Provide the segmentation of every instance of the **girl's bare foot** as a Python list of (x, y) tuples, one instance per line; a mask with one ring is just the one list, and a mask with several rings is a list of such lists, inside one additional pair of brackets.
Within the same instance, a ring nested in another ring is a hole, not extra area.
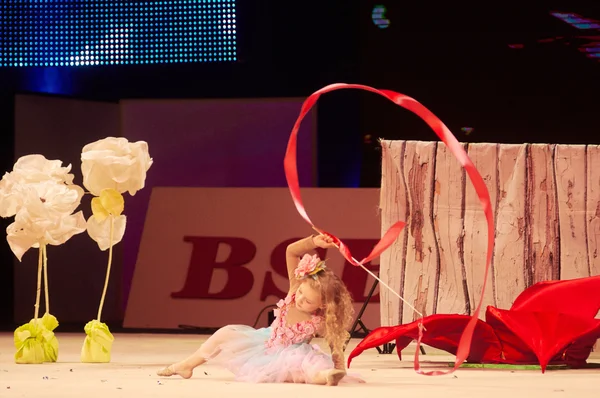
[(331, 386), (337, 386), (341, 380), (345, 375), (346, 377), (346, 372), (343, 370), (339, 370), (333, 369), (326, 374), (326, 385)]
[(169, 377), (174, 375), (178, 375), (185, 379), (188, 379), (192, 377), (193, 373), (193, 369), (187, 369), (181, 366), (177, 366), (174, 364), (167, 367), (157, 371), (157, 376)]
[(347, 374), (344, 370), (333, 369), (328, 370), (323, 370), (317, 374), (312, 382), (314, 384), (320, 385), (337, 386), (342, 378)]

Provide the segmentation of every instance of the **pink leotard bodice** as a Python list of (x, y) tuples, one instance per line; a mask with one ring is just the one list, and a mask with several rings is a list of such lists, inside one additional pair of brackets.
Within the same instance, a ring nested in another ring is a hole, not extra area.
[(279, 346), (286, 347), (293, 344), (304, 343), (309, 343), (320, 329), (324, 318), (320, 315), (313, 315), (311, 319), (305, 320), (292, 325), (287, 325), (287, 312), (289, 305), (293, 303), (295, 299), (295, 293), (287, 296), (285, 300), (280, 300), (277, 304), (277, 308), (274, 312), (276, 318), (271, 326), (272, 330), (271, 335), (265, 344), (268, 347), (275, 347)]

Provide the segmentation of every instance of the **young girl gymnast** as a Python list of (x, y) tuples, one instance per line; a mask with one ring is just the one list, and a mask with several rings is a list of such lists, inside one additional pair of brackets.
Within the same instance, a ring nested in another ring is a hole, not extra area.
[[(307, 253), (316, 248), (330, 248), (335, 246), (330, 236), (319, 235), (305, 238), (289, 245), (286, 252), (286, 258), (290, 287), (286, 298), (279, 301), (275, 312), (276, 318), (270, 327), (258, 329), (243, 325), (229, 325), (220, 329), (205, 341), (197, 351), (187, 358), (158, 371), (159, 376), (178, 375), (186, 379), (191, 377), (194, 369), (208, 361), (218, 361), (234, 374), (237, 381), (264, 383), (288, 382), (327, 385), (337, 385), (340, 381), (364, 382), (358, 378), (346, 375), (343, 349), (349, 335), (347, 331), (353, 320), (353, 308), (350, 295), (343, 282), (318, 257)], [(311, 345), (311, 340), (317, 335), (323, 337), (331, 349), (331, 355), (324, 352), (316, 345)]]

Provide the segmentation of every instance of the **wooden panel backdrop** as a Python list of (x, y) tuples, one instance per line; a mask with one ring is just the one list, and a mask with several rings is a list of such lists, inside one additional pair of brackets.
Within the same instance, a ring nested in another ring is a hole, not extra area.
[[(512, 145), (486, 143), (462, 144), (484, 179), (490, 193), (495, 225), (495, 247), (483, 307), (490, 305), (507, 309), (524, 289), (539, 281), (554, 279), (570, 279), (600, 274), (600, 146), (534, 144)], [(400, 218), (408, 223), (399, 239), (380, 257), (380, 277), (425, 315), (437, 313), (471, 313), (480, 299), (485, 264), (487, 232), (485, 217), (470, 180), (456, 159), (442, 142), (383, 141), (382, 146), (382, 177), (381, 194), (382, 230), (386, 230)], [(385, 289), (381, 289), (381, 325), (385, 326), (411, 322), (417, 318), (412, 310)]]

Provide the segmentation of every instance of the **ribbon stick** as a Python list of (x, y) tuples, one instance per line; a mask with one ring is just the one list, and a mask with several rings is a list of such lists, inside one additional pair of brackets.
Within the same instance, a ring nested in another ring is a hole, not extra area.
[[(302, 201), (300, 191), (297, 166), (297, 136), (301, 122), (322, 94), (341, 89), (356, 89), (368, 91), (382, 96), (396, 104), (416, 114), (431, 128), (444, 143), (465, 169), (472, 183), (480, 201), (486, 218), (488, 229), (488, 240), (486, 262), (481, 296), (478, 304), (460, 339), (454, 367), (448, 371), (432, 371), (426, 372), (421, 370), (419, 362), (419, 349), (423, 334), (423, 324), (420, 325), (414, 362), (414, 368), (417, 373), (424, 375), (442, 375), (454, 372), (467, 358), (470, 352), (472, 338), (482, 305), (493, 250), (494, 238), (494, 228), (490, 197), (484, 181), (465, 151), (456, 138), (438, 117), (413, 98), (393, 91), (376, 89), (365, 85), (337, 83), (325, 87), (315, 92), (305, 100), (290, 135), (284, 161), (284, 170), (292, 198), (299, 213), (316, 231), (331, 236), (334, 240), (344, 258), (353, 265), (360, 266), (381, 282), (384, 283), (362, 265), (378, 256), (394, 242), (405, 225), (402, 221), (398, 221), (387, 231), (368, 256), (361, 261), (355, 259), (348, 248), (339, 238), (316, 227), (308, 215)], [(399, 295), (385, 284), (382, 284), (405, 302)]]
[[(371, 255), (365, 259), (360, 262), (354, 258), (346, 247), (343, 248), (347, 253), (348, 257), (351, 257), (352, 262), (359, 266), (377, 280), (391, 292), (402, 301), (412, 309), (417, 314), (421, 317), (424, 315), (420, 312), (411, 304), (390, 287), (378, 277), (371, 271), (363, 265), (365, 263), (371, 260)], [(405, 224), (401, 222), (398, 222), (388, 230), (388, 234), (389, 233), (395, 234), (394, 228), (398, 228), (398, 235), (403, 228)], [(387, 239), (383, 239), (377, 244), (385, 246), (387, 242)], [(326, 235), (331, 237), (335, 240), (337, 239), (339, 242), (339, 239), (335, 237), (328, 233), (325, 233)], [(341, 248), (338, 242), (333, 242), (338, 249)], [(377, 245), (373, 251), (375, 252), (379, 251)], [(313, 226), (313, 229), (318, 232), (321, 233), (317, 228)]]

